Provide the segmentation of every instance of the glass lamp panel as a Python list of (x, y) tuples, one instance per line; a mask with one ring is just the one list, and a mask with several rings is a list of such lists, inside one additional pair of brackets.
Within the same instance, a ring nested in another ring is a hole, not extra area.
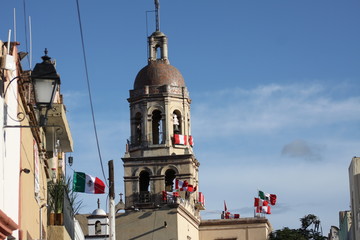
[(56, 85), (56, 81), (53, 79), (34, 79), (34, 87), (36, 99), (36, 103), (39, 105), (49, 105), (52, 103), (54, 94), (53, 95)]

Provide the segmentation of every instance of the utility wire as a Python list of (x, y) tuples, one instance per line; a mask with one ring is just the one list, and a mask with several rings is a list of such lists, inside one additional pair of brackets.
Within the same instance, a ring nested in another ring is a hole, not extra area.
[[(24, 22), (24, 26), (25, 36), (26, 52), (29, 52), (28, 42), (27, 27), (27, 19), (26, 4), (26, 0), (23, 0), (23, 6)], [(31, 67), (30, 64), (30, 60), (31, 62), (30, 56), (26, 55), (28, 56), (26, 56), (28, 61), (29, 67)]]
[(81, 39), (83, 55), (85, 69), (89, 98), (91, 110), (92, 119), (93, 125), (96, 141), (99, 158), (103, 176), (105, 180), (105, 182), (108, 188), (109, 188), (108, 184), (106, 180), (107, 179), (105, 175), (102, 158), (100, 148), (95, 118), (94, 110), (92, 101), (92, 97), (91, 93), (89, 76), (88, 71), (87, 62), (83, 33), (81, 17), (80, 12), (79, 2), (80, 1), (76, 0), (77, 8), (78, 19), (79, 23)]

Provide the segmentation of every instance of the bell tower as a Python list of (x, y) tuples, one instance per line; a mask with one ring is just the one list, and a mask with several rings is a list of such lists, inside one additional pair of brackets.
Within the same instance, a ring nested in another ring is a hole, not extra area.
[(170, 64), (168, 57), (168, 40), (165, 34), (159, 30), (159, 1), (155, 0), (157, 30), (148, 37), (148, 64), (139, 71), (135, 79), (133, 88), (128, 99), (130, 107), (130, 123), (131, 135), (127, 142), (126, 155), (122, 158), (124, 165), (125, 203), (125, 211), (129, 212), (136, 211), (154, 211), (160, 209), (172, 209), (181, 207), (193, 220), (200, 219), (199, 211), (203, 204), (199, 204), (198, 179), (199, 162), (195, 157), (193, 150), (193, 140), (191, 132), (191, 119), (190, 108), (191, 100), (182, 75), (179, 70)]

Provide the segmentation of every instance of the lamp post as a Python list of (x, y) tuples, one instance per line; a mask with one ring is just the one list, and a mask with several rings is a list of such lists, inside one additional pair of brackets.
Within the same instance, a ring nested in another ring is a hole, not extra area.
[(47, 49), (45, 49), (45, 54), (42, 58), (43, 62), (35, 65), (34, 69), (31, 74), (31, 78), (34, 89), (36, 106), (40, 113), (40, 117), (39, 126), (45, 126), (47, 121), (47, 112), (51, 107), (53, 102), (57, 87), (60, 83), (60, 77), (56, 71), (54, 64), (51, 62), (51, 58), (47, 54)]

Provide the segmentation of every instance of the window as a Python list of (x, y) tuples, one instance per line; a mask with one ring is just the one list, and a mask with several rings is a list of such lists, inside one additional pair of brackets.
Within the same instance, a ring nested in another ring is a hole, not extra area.
[(140, 145), (142, 140), (142, 123), (141, 125), (142, 118), (141, 113), (136, 113), (135, 118), (134, 125), (135, 123), (135, 135), (134, 142), (136, 145)]
[(140, 173), (139, 180), (139, 186), (140, 192), (148, 192), (149, 190), (150, 175), (149, 172), (145, 171), (143, 171)]
[(149, 190), (150, 176), (149, 172), (145, 171), (143, 171), (140, 173), (139, 180), (139, 187), (140, 191), (139, 196), (139, 202), (142, 203), (146, 203), (150, 202), (150, 195)]
[(173, 128), (174, 134), (181, 134), (182, 131), (181, 126), (182, 128), (181, 119), (181, 113), (177, 110), (176, 109), (173, 113)]
[(95, 226), (95, 234), (97, 235), (101, 235), (101, 222), (100, 221), (96, 221)]
[(161, 111), (157, 110), (154, 110), (152, 114), (152, 143), (155, 144), (161, 144), (163, 143), (162, 134), (162, 120)]
[(173, 182), (175, 178), (176, 173), (175, 172), (174, 170), (170, 169), (165, 172), (165, 191), (170, 192), (172, 192), (174, 189)]

